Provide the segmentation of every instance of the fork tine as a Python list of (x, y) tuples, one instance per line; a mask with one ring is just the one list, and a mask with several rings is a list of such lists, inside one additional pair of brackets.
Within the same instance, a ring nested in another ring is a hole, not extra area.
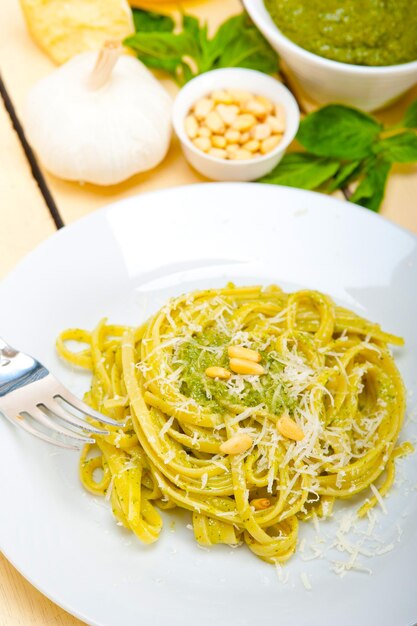
[(59, 396), (63, 400), (73, 407), (85, 414), (105, 424), (116, 426), (120, 427), (125, 425), (125, 423), (114, 420), (93, 409), (83, 402), (73, 394), (67, 389), (60, 385), (58, 393), (55, 394), (54, 397)]
[(35, 437), (49, 444), (60, 447), (66, 449), (76, 450), (80, 450), (80, 446), (62, 441), (58, 439), (53, 438), (35, 429), (22, 418), (18, 417), (18, 416), (14, 419), (7, 414), (3, 411), (1, 412), (9, 422), (20, 427), (26, 432)]
[(68, 437), (77, 441), (81, 443), (95, 443), (95, 440), (93, 438), (84, 436), (77, 433), (59, 424), (48, 416), (42, 411), (37, 407), (35, 406), (30, 408), (27, 412), (34, 420), (40, 423), (44, 426), (61, 435)]
[(66, 422), (75, 426), (77, 426), (86, 431), (101, 435), (105, 435), (109, 434), (109, 430), (100, 429), (93, 426), (84, 420), (79, 418), (65, 410), (55, 399), (49, 398), (46, 405), (46, 403), (36, 405), (43, 411), (43, 407), (50, 411), (58, 417)]

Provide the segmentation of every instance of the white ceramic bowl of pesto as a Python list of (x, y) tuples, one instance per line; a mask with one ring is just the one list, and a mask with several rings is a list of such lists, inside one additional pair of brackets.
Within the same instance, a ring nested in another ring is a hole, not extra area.
[(283, 35), (266, 10), (263, 0), (243, 0), (244, 5), (252, 20), (272, 46), (279, 54), (290, 70), (291, 74), (307, 95), (320, 104), (338, 102), (357, 107), (366, 111), (372, 111), (383, 107), (396, 99), (417, 83), (417, 60), (399, 65), (373, 67), (343, 63), (324, 58), (302, 48)]
[[(188, 82), (181, 90), (174, 101), (172, 115), (174, 130), (180, 141), (185, 157), (194, 169), (210, 179), (220, 181), (254, 181), (270, 172), (281, 160), (287, 148), (294, 138), (298, 130), (300, 115), (297, 103), (294, 97), (286, 87), (276, 79), (261, 72), (242, 68), (225, 68), (204, 73)], [(250, 160), (231, 161), (214, 157), (201, 151), (194, 145), (185, 132), (184, 122), (190, 110), (197, 101), (216, 89), (242, 89), (267, 98), (275, 104), (281, 104), (285, 110), (286, 128), (281, 141), (277, 147), (267, 154)]]

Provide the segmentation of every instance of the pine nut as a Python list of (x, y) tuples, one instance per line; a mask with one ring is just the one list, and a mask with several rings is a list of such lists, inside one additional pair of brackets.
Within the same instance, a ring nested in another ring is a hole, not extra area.
[(266, 118), (266, 124), (268, 124), (274, 134), (282, 134), (285, 130), (285, 122), (272, 115), (271, 115)]
[(268, 138), (271, 134), (271, 128), (269, 124), (265, 123), (261, 124), (258, 124), (251, 129), (251, 135), (253, 139), (260, 141), (262, 141)]
[(240, 132), (237, 130), (233, 130), (233, 128), (228, 128), (226, 132), (224, 134), (224, 138), (226, 139), (227, 143), (236, 143), (239, 141), (240, 137)]
[(248, 132), (244, 132), (240, 134), (239, 143), (242, 144), (247, 143), (251, 138), (250, 133)]
[(213, 367), (208, 367), (205, 371), (205, 373), (208, 377), (213, 378), (217, 378), (225, 380), (229, 379), (231, 375), (231, 372), (225, 368), (216, 366), (211, 366)]
[(226, 150), (229, 156), (232, 157), (232, 155), (236, 153), (239, 150), (239, 146), (236, 144), (229, 144), (231, 145), (227, 145)]
[(185, 129), (186, 133), (190, 139), (194, 139), (197, 135), (198, 128), (198, 124), (196, 119), (193, 115), (189, 115), (185, 120)]
[(284, 414), (278, 419), (277, 424), (277, 429), (281, 435), (289, 439), (297, 441), (301, 441), (305, 436), (303, 431), (294, 420), (290, 418), (288, 414)]
[(194, 145), (195, 145), (198, 149), (204, 151), (202, 152), (207, 152), (212, 146), (210, 139), (206, 137), (198, 137), (193, 140)]
[(260, 362), (262, 357), (257, 351), (243, 347), (239, 346), (228, 346), (228, 356), (231, 358), (243, 359), (251, 361), (258, 363)]
[(248, 100), (249, 100), (254, 96), (249, 92), (244, 90), (230, 89), (229, 93), (232, 99), (239, 104), (242, 104)]
[(279, 135), (274, 135), (270, 137), (261, 142), (261, 150), (262, 154), (266, 154), (270, 152), (276, 148), (280, 142), (281, 140), (281, 136)]
[(238, 374), (257, 375), (261, 375), (265, 373), (263, 366), (258, 363), (244, 359), (235, 358), (231, 358), (229, 364), (232, 371)]
[(201, 120), (205, 119), (214, 106), (213, 100), (209, 98), (201, 98), (194, 106), (194, 114), (197, 119)]
[(223, 121), (225, 125), (231, 126), (235, 120), (239, 112), (239, 107), (236, 105), (231, 105), (219, 104), (215, 107), (217, 112)]
[(249, 130), (256, 122), (256, 118), (250, 113), (238, 115), (232, 125), (232, 128), (243, 132)]
[(249, 435), (245, 434), (238, 434), (233, 436), (226, 441), (220, 445), (220, 451), (225, 454), (240, 454), (246, 451), (252, 447), (253, 441)]
[(266, 116), (267, 112), (268, 112), (266, 108), (260, 101), (255, 99), (251, 99), (246, 102), (243, 106), (242, 111), (246, 113), (250, 113), (258, 117), (262, 117)]
[(249, 151), (242, 148), (239, 149), (231, 153), (231, 157), (230, 158), (234, 160), (245, 160), (253, 158), (253, 154)]
[(274, 108), (272, 102), (267, 98), (263, 96), (257, 96), (256, 99), (258, 101), (261, 103), (262, 103), (268, 114), (272, 112)]
[(206, 116), (205, 123), (212, 132), (217, 134), (224, 131), (224, 123), (217, 111), (212, 111)]
[(212, 100), (216, 103), (231, 104), (233, 101), (231, 94), (224, 90), (215, 90), (211, 95)]
[(213, 147), (215, 148), (211, 148), (208, 152), (208, 154), (214, 157), (222, 159), (226, 159), (228, 155), (227, 151), (224, 149)]
[(230, 144), (234, 144), (238, 143), (239, 140), (241, 135), (240, 135), (239, 131), (233, 129), (230, 129), (226, 130), (225, 135), (224, 134), (226, 141)]
[(251, 501), (250, 500), (250, 505), (254, 507), (256, 511), (257, 510), (264, 510), (268, 508), (271, 504), (270, 500), (267, 498), (258, 498)]
[(212, 144), (214, 147), (219, 148), (225, 148), (227, 143), (225, 137), (220, 135), (213, 135), (211, 138)]
[(242, 147), (247, 150), (253, 153), (254, 152), (258, 151), (260, 147), (260, 142), (254, 139), (245, 143)]
[(284, 129), (280, 132), (284, 132), (285, 128), (285, 110), (283, 106), (278, 104), (275, 107), (275, 113), (276, 117), (280, 123)]
[(208, 127), (204, 126), (200, 126), (198, 129), (197, 134), (197, 136), (202, 137), (211, 137), (212, 134), (210, 129)]

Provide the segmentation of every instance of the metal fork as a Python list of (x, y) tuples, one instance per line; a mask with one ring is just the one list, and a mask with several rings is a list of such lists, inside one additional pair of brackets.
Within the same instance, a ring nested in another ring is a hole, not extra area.
[[(19, 426), (29, 433), (47, 442), (63, 448), (78, 449), (83, 443), (94, 443), (94, 439), (83, 432), (104, 435), (109, 431), (91, 425), (85, 418), (89, 416), (102, 423), (114, 426), (121, 426), (122, 424), (96, 411), (81, 401), (60, 383), (40, 362), (28, 355), (13, 348), (0, 338), (0, 412), (12, 423)], [(78, 417), (65, 408), (65, 406), (82, 412), (82, 417)], [(60, 421), (64, 422), (72, 428), (62, 425)], [(57, 398), (66, 404), (61, 404)]]

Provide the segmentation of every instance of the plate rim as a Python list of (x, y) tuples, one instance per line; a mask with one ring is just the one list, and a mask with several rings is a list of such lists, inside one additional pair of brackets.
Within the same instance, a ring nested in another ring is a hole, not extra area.
[(138, 193), (106, 204), (56, 230), (30, 250), (15, 264), (13, 268), (4, 275), (0, 281), (0, 290), (4, 283), (12, 279), (17, 271), (20, 271), (21, 267), (27, 263), (31, 256), (53, 239), (60, 237), (65, 233), (79, 227), (87, 222), (99, 219), (109, 211), (129, 204), (132, 200), (144, 198), (150, 195), (178, 192), (191, 188), (197, 190), (208, 185), (218, 187), (241, 187), (245, 185), (258, 186), (265, 188), (273, 188), (286, 190), (297, 195), (303, 195), (308, 198), (321, 196), (324, 202), (334, 202), (341, 206), (347, 205), (348, 210), (352, 210), (373, 220), (382, 220), (386, 225), (407, 235), (417, 243), (417, 234), (378, 212), (368, 209), (350, 201), (319, 192), (282, 185), (277, 185), (265, 183), (251, 182), (228, 181), (224, 182), (205, 182), (166, 187), (166, 188), (150, 190), (142, 193)]

